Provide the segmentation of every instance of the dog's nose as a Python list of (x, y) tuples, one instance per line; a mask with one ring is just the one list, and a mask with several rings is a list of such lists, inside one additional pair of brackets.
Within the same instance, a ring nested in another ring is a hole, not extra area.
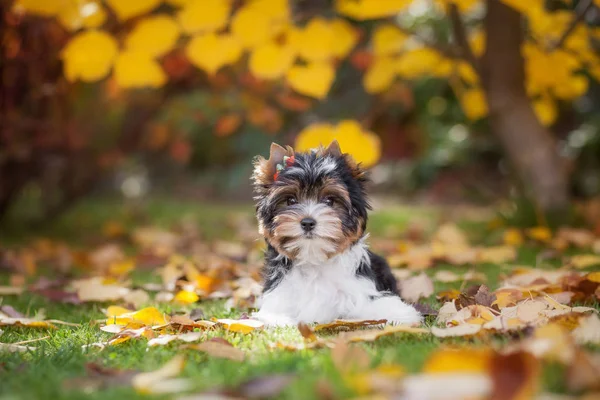
[(315, 228), (316, 224), (316, 220), (310, 217), (305, 217), (307, 218), (303, 218), (300, 223), (304, 231), (309, 232), (313, 230)]

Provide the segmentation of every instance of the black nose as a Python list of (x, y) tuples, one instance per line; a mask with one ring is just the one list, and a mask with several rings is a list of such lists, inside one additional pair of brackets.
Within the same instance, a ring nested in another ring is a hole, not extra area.
[(312, 231), (315, 227), (316, 226), (316, 222), (313, 218), (307, 217), (305, 218), (303, 218), (300, 223), (304, 231), (308, 232)]

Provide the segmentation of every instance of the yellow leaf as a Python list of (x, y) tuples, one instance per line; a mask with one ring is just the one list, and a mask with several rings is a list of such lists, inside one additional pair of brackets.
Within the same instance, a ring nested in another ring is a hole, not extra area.
[(600, 256), (592, 254), (582, 254), (580, 255), (575, 255), (571, 258), (570, 263), (573, 267), (578, 268), (586, 268), (591, 266), (600, 265)]
[(135, 27), (129, 34), (125, 40), (126, 49), (147, 54), (154, 57), (160, 56), (171, 50), (176, 44), (180, 34), (180, 30), (175, 20), (168, 16), (164, 15), (158, 15), (143, 19), (137, 23)]
[(478, 260), (481, 262), (500, 264), (515, 260), (517, 256), (516, 249), (512, 246), (506, 245), (504, 246), (500, 246), (490, 247), (484, 248), (480, 250), (478, 256)]
[(295, 51), (288, 45), (280, 45), (271, 41), (256, 48), (251, 54), (249, 60), (249, 68), (252, 74), (259, 78), (266, 79), (278, 79), (284, 75), (286, 71), (290, 69), (296, 57)]
[(336, 127), (326, 124), (316, 124), (307, 127), (297, 136), (295, 146), (298, 151), (306, 151), (321, 146), (326, 146), (335, 139), (339, 142), (341, 148), (344, 153), (349, 153), (358, 162), (364, 167), (369, 167), (377, 163), (380, 157), (381, 151), (379, 138), (374, 134), (368, 131), (364, 131), (358, 122), (351, 120), (346, 120), (340, 122)]
[(518, 246), (522, 245), (524, 240), (522, 232), (518, 229), (514, 228), (509, 228), (504, 232), (503, 237), (504, 244), (511, 246)]
[(485, 51), (486, 41), (485, 30), (477, 30), (470, 35), (469, 40), (470, 47), (473, 52), (475, 56), (480, 57)]
[(460, 76), (464, 81), (471, 85), (477, 85), (479, 81), (479, 77), (473, 67), (468, 63), (463, 61), (457, 64), (457, 69)]
[(290, 13), (289, 0), (249, 0), (246, 7), (251, 8), (269, 16), (274, 22), (280, 22), (288, 20), (290, 17)]
[(338, 58), (342, 58), (346, 57), (356, 44), (358, 40), (358, 35), (354, 27), (346, 21), (342, 19), (335, 19), (330, 22), (330, 27), (335, 38), (335, 43), (333, 47), (333, 54)]
[(25, 12), (33, 14), (38, 14), (44, 16), (53, 16), (57, 14), (61, 9), (62, 4), (58, 1), (38, 0), (17, 0), (14, 5), (15, 9), (19, 10), (19, 9)]
[(396, 69), (395, 67), (396, 61), (390, 57), (384, 57), (377, 57), (366, 72), (363, 78), (363, 85), (368, 93), (374, 94), (382, 92), (389, 88), (396, 78)]
[[(408, 79), (413, 79), (434, 74), (438, 76), (442, 75), (441, 72), (449, 73), (451, 70), (449, 62), (444, 63), (445, 59), (436, 51), (426, 48), (418, 48), (413, 50), (405, 52), (398, 59), (397, 66), (397, 70), (400, 75)], [(444, 70), (440, 71), (440, 66), (445, 66)]]
[[(169, 322), (169, 317), (154, 307), (147, 307), (138, 311), (123, 313), (107, 318), (106, 325), (131, 325), (154, 326), (164, 325)], [(112, 309), (111, 312), (120, 312), (123, 310), (117, 309)]]
[(335, 70), (332, 65), (325, 63), (319, 63), (315, 62), (304, 66), (294, 65), (288, 71), (286, 75), (288, 84), (297, 92), (315, 98), (322, 99), (326, 97), (333, 82), (335, 77)]
[(132, 259), (127, 259), (125, 260), (112, 262), (109, 266), (107, 271), (109, 275), (119, 277), (127, 274), (132, 271), (135, 267), (135, 261)]
[(159, 64), (149, 55), (141, 52), (128, 50), (119, 54), (115, 63), (115, 81), (121, 87), (126, 88), (159, 87), (165, 84), (167, 80), (166, 75)]
[(242, 7), (235, 15), (230, 25), (230, 29), (233, 36), (246, 48), (254, 48), (264, 43), (271, 38), (273, 34), (271, 21), (267, 15), (259, 11), (249, 7)]
[(548, 242), (550, 241), (552, 237), (552, 233), (549, 228), (542, 226), (538, 226), (536, 227), (530, 228), (526, 230), (526, 234), (529, 238), (542, 242)]
[(586, 279), (592, 282), (600, 283), (600, 272), (593, 272), (586, 275)]
[(428, 373), (452, 373), (471, 372), (475, 373), (480, 372), (484, 373), (488, 371), (490, 360), (492, 355), (492, 351), (488, 349), (472, 349), (465, 348), (461, 349), (442, 349), (435, 352), (428, 358), (423, 368), (423, 372)]
[(188, 44), (186, 48), (186, 53), (192, 64), (212, 75), (218, 71), (221, 67), (232, 64), (239, 60), (242, 54), (242, 49), (240, 44), (236, 39), (229, 35), (217, 35), (213, 33), (193, 37)]
[(389, 17), (396, 15), (402, 10), (411, 4), (412, 0), (337, 0), (335, 2), (336, 11), (339, 13), (360, 21)]
[(231, 9), (231, 0), (194, 0), (187, 3), (177, 16), (180, 24), (185, 32), (189, 33), (206, 32), (213, 32), (223, 28), (226, 26)]
[(80, 80), (88, 82), (92, 82), (97, 81), (107, 76), (112, 66), (118, 51), (118, 46), (116, 41), (112, 36), (107, 33), (102, 31), (91, 30), (79, 34), (73, 37), (65, 47), (62, 53), (62, 57), (64, 61), (65, 75), (69, 81), (75, 81)]
[(460, 94), (459, 99), (461, 107), (467, 118), (474, 121), (485, 117), (489, 113), (487, 103), (483, 91), (479, 89), (472, 89), (464, 92)]
[(557, 85), (553, 88), (553, 92), (557, 98), (565, 100), (572, 100), (579, 97), (583, 95), (587, 92), (589, 84), (587, 77), (580, 75), (573, 75), (563, 84)]
[(106, 315), (107, 317), (111, 317), (120, 316), (120, 315), (133, 312), (133, 311), (123, 307), (117, 306), (109, 306), (106, 311)]
[[(100, 26), (105, 22), (107, 15), (105, 10), (98, 0), (92, 0), (90, 1), (80, 1), (70, 2), (61, 7), (58, 13), (57, 17), (60, 23), (66, 28), (73, 31), (83, 28), (96, 28)], [(54, 2), (46, 2), (50, 4)]]
[(109, 5), (115, 12), (115, 13), (119, 19), (124, 20), (149, 12), (160, 4), (161, 0), (129, 0), (125, 1), (121, 0), (106, 0)]
[(553, 124), (556, 119), (558, 115), (557, 107), (555, 102), (548, 96), (544, 96), (533, 103), (533, 108), (536, 115), (540, 122), (545, 126), (549, 126)]
[(394, 25), (388, 24), (377, 26), (371, 38), (371, 44), (374, 55), (390, 55), (397, 54), (402, 48), (405, 42), (410, 37), (402, 32), (399, 28)]
[(328, 21), (320, 17), (315, 17), (304, 27), (298, 39), (298, 50), (300, 57), (308, 61), (325, 61), (331, 59), (335, 54), (336, 39), (334, 31)]
[(261, 322), (256, 320), (248, 319), (241, 320), (225, 319), (217, 319), (216, 321), (225, 326), (226, 329), (230, 331), (242, 333), (246, 334), (251, 332), (257, 329), (260, 329), (265, 325)]
[(197, 302), (199, 299), (199, 297), (195, 292), (183, 290), (178, 292), (174, 298), (174, 301), (183, 304), (191, 304)]

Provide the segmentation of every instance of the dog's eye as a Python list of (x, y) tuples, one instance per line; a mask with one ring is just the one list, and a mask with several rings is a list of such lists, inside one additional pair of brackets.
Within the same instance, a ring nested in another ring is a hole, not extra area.
[(297, 199), (293, 197), (288, 197), (286, 200), (287, 205), (289, 206), (297, 204)]
[(323, 201), (326, 205), (330, 207), (334, 205), (335, 199), (332, 197), (326, 197)]

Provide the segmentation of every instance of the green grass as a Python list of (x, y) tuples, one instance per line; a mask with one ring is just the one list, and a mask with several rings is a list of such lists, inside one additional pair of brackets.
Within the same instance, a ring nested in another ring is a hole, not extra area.
[[(59, 326), (58, 330), (36, 330), (28, 328), (3, 327), (0, 342), (11, 343), (48, 336), (46, 340), (31, 344), (37, 350), (26, 353), (0, 353), (0, 399), (78, 399), (149, 398), (135, 392), (131, 387), (114, 385), (87, 391), (76, 385), (86, 374), (86, 363), (96, 363), (109, 368), (149, 371), (157, 369), (177, 354), (184, 353), (188, 361), (182, 376), (191, 378), (196, 392), (219, 387), (233, 387), (252, 378), (278, 373), (293, 373), (298, 377), (279, 397), (286, 399), (300, 399), (315, 398), (316, 387), (326, 380), (337, 398), (347, 398), (356, 395), (346, 384), (334, 366), (328, 349), (296, 351), (270, 350), (269, 344), (278, 341), (299, 343), (301, 338), (296, 328), (283, 328), (245, 335), (222, 331), (207, 332), (207, 337), (218, 336), (223, 337), (248, 353), (248, 359), (242, 363), (212, 358), (194, 350), (181, 350), (177, 343), (147, 349), (145, 339), (133, 340), (101, 350), (94, 348), (82, 350), (83, 345), (105, 340), (112, 335), (100, 331), (94, 320), (103, 319), (102, 304), (68, 305), (49, 302), (41, 296), (26, 293), (20, 296), (7, 296), (0, 299), (1, 304), (8, 304), (30, 316), (43, 309), (47, 317), (82, 324), (77, 327)], [(187, 216), (198, 225), (204, 237), (232, 239), (236, 227), (224, 222), (231, 213), (252, 213), (251, 206), (211, 205), (155, 199), (140, 206), (124, 206), (115, 201), (106, 200), (84, 203), (55, 223), (33, 234), (13, 220), (3, 236), (1, 243), (17, 246), (25, 244), (33, 237), (57, 237), (79, 246), (98, 242), (103, 221), (116, 220), (127, 226), (146, 224), (169, 226)], [(430, 354), (442, 345), (486, 346), (491, 343), (468, 339), (441, 340), (429, 335), (400, 334), (361, 345), (371, 356), (373, 366), (390, 363), (402, 364), (408, 372), (418, 372)], [(372, 215), (370, 231), (379, 236), (391, 228), (403, 230), (414, 217), (428, 219), (434, 228), (438, 214), (434, 209), (393, 208)], [(227, 310), (223, 301), (209, 301), (187, 307), (168, 306), (164, 311), (180, 311), (201, 307), (207, 318), (238, 317), (247, 310)], [(542, 389), (560, 393), (565, 391), (562, 367), (553, 365), (544, 369)], [(508, 270), (499, 265), (486, 264), (473, 267), (488, 277), (487, 285), (495, 289), (501, 275)], [(533, 265), (541, 248), (522, 248), (517, 263)], [(466, 272), (469, 268), (443, 265), (427, 271), (429, 275), (440, 269), (452, 269), (457, 272)], [(136, 282), (155, 279), (151, 272), (136, 272)], [(435, 291), (460, 287), (460, 283), (436, 283)], [(433, 296), (424, 302), (437, 306)], [(4, 284), (8, 278), (0, 274), (0, 284)], [(550, 266), (559, 266), (559, 261), (553, 261)], [(506, 339), (498, 338), (498, 344)]]

